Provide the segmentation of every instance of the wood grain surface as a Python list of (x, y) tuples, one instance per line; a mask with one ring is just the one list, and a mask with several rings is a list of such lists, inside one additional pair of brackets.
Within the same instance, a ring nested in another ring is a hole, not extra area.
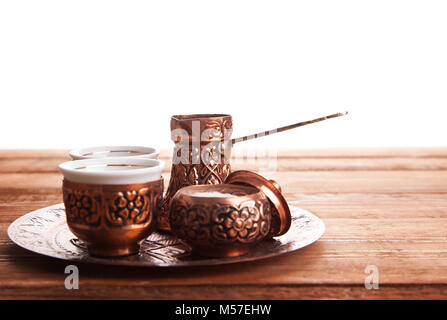
[[(443, 299), (447, 298), (447, 148), (405, 149), (366, 149), (292, 150), (254, 155), (250, 152), (234, 148), (233, 170), (242, 169), (254, 170), (279, 182), (289, 203), (309, 210), (320, 217), (326, 224), (326, 233), (319, 241), (301, 250), (275, 258), (234, 265), (172, 269), (121, 267), (79, 264), (80, 290), (66, 290), (64, 284), (66, 262), (31, 253), (13, 244), (7, 237), (7, 226), (18, 217), (39, 208), (62, 202), (61, 193), (62, 176), (57, 169), (57, 164), (69, 159), (67, 150), (0, 150), (0, 298), (65, 299), (280, 299)], [(364, 285), (366, 275), (365, 267), (375, 265), (379, 271), (379, 289), (366, 289)], [(167, 186), (170, 166), (169, 152), (164, 151), (160, 157), (168, 162), (164, 175)]]

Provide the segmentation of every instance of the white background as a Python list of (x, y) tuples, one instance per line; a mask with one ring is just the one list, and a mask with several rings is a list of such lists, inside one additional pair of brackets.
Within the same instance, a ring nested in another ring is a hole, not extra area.
[(349, 117), (336, 119), (252, 142), (246, 146), (304, 148), (313, 147), (446, 146), (447, 96), (447, 2), (439, 1), (197, 1), (0, 1), (0, 148), (69, 148), (98, 145), (150, 145), (165, 148), (171, 147), (169, 121), (171, 114), (198, 113), (231, 113), (234, 120), (234, 137), (349, 109)]

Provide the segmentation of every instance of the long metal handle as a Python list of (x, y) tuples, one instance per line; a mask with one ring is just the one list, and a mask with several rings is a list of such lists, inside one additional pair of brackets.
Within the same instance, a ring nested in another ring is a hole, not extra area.
[(349, 113), (347, 112), (342, 112), (344, 113), (339, 113), (333, 114), (323, 117), (317, 118), (312, 120), (301, 122), (281, 127), (271, 130), (265, 131), (251, 135), (246, 136), (238, 138), (232, 139), (232, 144), (234, 145), (236, 143), (240, 142), (254, 139), (258, 138), (285, 131), (299, 127), (318, 122), (346, 115)]

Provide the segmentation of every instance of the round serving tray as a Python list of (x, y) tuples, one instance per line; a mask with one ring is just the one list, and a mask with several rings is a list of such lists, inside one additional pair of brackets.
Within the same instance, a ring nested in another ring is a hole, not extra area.
[(188, 246), (171, 234), (156, 232), (152, 233), (147, 239), (143, 241), (138, 255), (116, 258), (99, 258), (90, 256), (87, 251), (85, 245), (70, 232), (66, 223), (64, 206), (62, 203), (31, 212), (17, 219), (9, 226), (8, 231), (9, 238), (18, 245), (33, 252), (52, 257), (75, 262), (84, 262), (100, 264), (135, 266), (164, 267), (211, 265), (225, 264), (257, 260), (276, 256), (302, 248), (318, 240), (323, 234), (325, 230), (325, 225), (318, 217), (307, 211), (290, 205), (292, 216), (292, 224), (290, 229), (285, 235), (261, 242), (252, 248), (248, 254), (239, 257), (223, 258), (206, 258), (193, 254)]

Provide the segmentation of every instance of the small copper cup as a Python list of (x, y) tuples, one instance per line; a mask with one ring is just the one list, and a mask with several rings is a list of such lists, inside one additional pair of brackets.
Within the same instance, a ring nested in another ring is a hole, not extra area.
[(179, 190), (172, 199), (170, 215), (170, 223), (173, 233), (190, 245), (194, 251), (200, 255), (211, 257), (232, 257), (246, 254), (252, 246), (264, 239), (269, 233), (271, 221), (270, 203), (266, 196), (259, 190), (253, 187), (236, 185), (222, 184), (220, 185), (198, 185), (185, 187)]
[(156, 224), (156, 218), (163, 191), (163, 179), (161, 175), (164, 165), (163, 161), (153, 159), (117, 158), (79, 160), (62, 163), (59, 167), (64, 174), (63, 187), (63, 196), (68, 227), (77, 237), (86, 243), (89, 254), (102, 257), (113, 257), (131, 255), (139, 252), (140, 244), (154, 229)]

